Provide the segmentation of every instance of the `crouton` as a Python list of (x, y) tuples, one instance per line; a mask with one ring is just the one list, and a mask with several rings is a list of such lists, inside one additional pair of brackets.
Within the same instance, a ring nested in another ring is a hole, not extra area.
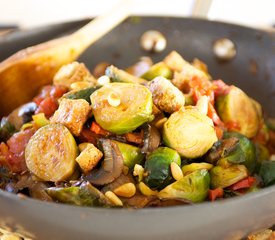
[(168, 80), (162, 77), (156, 77), (156, 78), (148, 83), (148, 87), (152, 94), (154, 104), (161, 110), (168, 113), (172, 113), (180, 109), (185, 103), (185, 98), (182, 92), (177, 88)]
[(81, 169), (84, 173), (86, 173), (92, 170), (98, 163), (103, 156), (103, 153), (92, 144), (90, 143), (83, 143), (79, 145), (79, 148), (81, 151), (80, 155), (76, 158), (76, 161), (79, 165)]
[(73, 135), (78, 136), (82, 130), (83, 126), (87, 120), (89, 115), (90, 109), (89, 103), (85, 100), (81, 99), (72, 100), (63, 98), (61, 101), (59, 107), (55, 113), (54, 114), (50, 121), (52, 123), (60, 123), (67, 127), (71, 132)]
[(89, 71), (83, 63), (73, 62), (72, 63), (62, 66), (59, 70), (55, 75), (53, 81), (54, 85), (59, 85), (64, 86), (71, 90), (72, 87), (74, 83), (78, 83), (80, 86), (79, 82), (86, 82), (85, 86), (86, 88), (88, 84), (93, 87), (96, 83), (96, 81)]

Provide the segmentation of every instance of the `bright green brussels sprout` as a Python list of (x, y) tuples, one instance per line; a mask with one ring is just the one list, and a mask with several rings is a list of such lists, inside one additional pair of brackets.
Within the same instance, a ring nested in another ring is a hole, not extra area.
[(117, 134), (122, 134), (133, 131), (138, 127), (144, 123), (152, 120), (153, 118), (152, 109), (153, 105), (151, 92), (144, 86), (139, 84), (127, 83), (111, 83), (105, 85), (96, 91), (90, 96), (91, 100), (92, 110), (96, 121), (100, 126), (106, 130), (113, 132)]
[(240, 163), (246, 166), (250, 173), (254, 171), (256, 164), (256, 160), (255, 147), (254, 145), (248, 138), (241, 134), (234, 132), (226, 132), (228, 133), (224, 133), (224, 138), (228, 139), (231, 138), (235, 138), (239, 139), (233, 151), (224, 154), (223, 158), (229, 162), (231, 163), (235, 163), (239, 164)]
[(226, 123), (236, 123), (240, 130), (235, 130), (241, 133), (247, 137), (250, 138), (256, 135), (259, 128), (260, 121), (259, 116), (260, 115), (258, 111), (260, 111), (256, 106), (254, 102), (240, 89), (232, 85), (228, 94), (218, 97), (216, 101), (216, 108), (221, 119)]
[(271, 185), (275, 183), (275, 161), (272, 161), (268, 160), (270, 161), (265, 161), (261, 162), (259, 173), (260, 176), (263, 180), (265, 186), (267, 186)]
[(171, 79), (173, 74), (170, 68), (163, 62), (159, 62), (151, 67), (148, 71), (141, 76), (143, 78), (147, 80), (151, 80), (155, 78), (156, 77), (160, 76), (164, 77), (168, 79)]
[(201, 169), (195, 171), (190, 174), (185, 176), (181, 179), (169, 185), (165, 188), (159, 192), (158, 197), (161, 198), (165, 199), (174, 198), (180, 198), (191, 201), (192, 202), (201, 202), (205, 200), (208, 194), (209, 187), (210, 181), (210, 177), (208, 171), (205, 169)]
[(247, 168), (243, 165), (239, 165), (238, 164), (234, 165), (224, 166), (218, 165), (214, 167), (210, 170), (211, 184), (211, 188), (215, 189), (216, 188), (224, 188), (230, 186), (235, 183), (247, 177), (248, 177), (248, 172)]
[(187, 175), (197, 170), (201, 169), (205, 169), (210, 170), (213, 166), (213, 165), (209, 163), (202, 162), (200, 163), (194, 163), (188, 164), (183, 166), (182, 169), (183, 175)]
[(181, 160), (179, 155), (175, 150), (165, 147), (160, 147), (148, 155), (147, 159), (145, 163), (145, 173), (148, 175), (144, 178), (145, 182), (150, 188), (155, 189), (161, 189), (171, 183), (172, 179), (173, 179), (172, 176), (170, 168), (170, 164), (173, 162), (177, 163), (180, 167), (181, 164)]
[(122, 143), (117, 141), (114, 141), (117, 145), (122, 155), (124, 163), (124, 165), (132, 169), (134, 168), (135, 164), (140, 164), (142, 161), (144, 157), (145, 156), (141, 153), (141, 149), (137, 147), (133, 146), (129, 144)]
[(87, 182), (83, 182), (78, 188), (78, 186), (64, 187), (53, 187), (46, 189), (47, 194), (55, 200), (59, 202), (64, 203), (71, 204), (79, 206), (112, 206), (112, 205), (103, 193), (102, 193), (97, 189)]
[(212, 146), (217, 140), (217, 138), (212, 120), (198, 111), (195, 107), (185, 107), (176, 112), (171, 115), (164, 125), (163, 132), (163, 139), (166, 145), (178, 151), (178, 152), (182, 157), (191, 158), (196, 158), (201, 156), (205, 154)]

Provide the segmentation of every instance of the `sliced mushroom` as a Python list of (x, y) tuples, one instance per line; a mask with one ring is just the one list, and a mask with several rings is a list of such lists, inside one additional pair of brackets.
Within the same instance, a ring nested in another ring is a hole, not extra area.
[(143, 142), (144, 142), (143, 146), (141, 150), (142, 153), (149, 153), (157, 149), (160, 144), (161, 139), (160, 134), (157, 128), (149, 124), (147, 124), (143, 126), (144, 132), (144, 138)]
[(123, 168), (123, 158), (121, 153), (117, 145), (114, 141), (107, 139), (100, 139), (99, 141), (102, 146), (104, 154), (104, 159), (101, 167), (90, 172), (88, 175), (84, 176), (84, 179), (95, 185), (104, 185), (112, 182), (121, 175)]

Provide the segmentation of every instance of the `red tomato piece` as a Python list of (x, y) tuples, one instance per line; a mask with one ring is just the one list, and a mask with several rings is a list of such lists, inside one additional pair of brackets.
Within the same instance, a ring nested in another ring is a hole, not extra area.
[(211, 188), (208, 192), (208, 196), (209, 200), (214, 201), (218, 198), (222, 198), (224, 194), (224, 192), (222, 188), (218, 188), (211, 190)]
[(257, 178), (253, 177), (250, 176), (246, 178), (242, 180), (241, 180), (238, 182), (230, 186), (229, 188), (234, 191), (246, 188), (251, 188), (249, 187), (253, 186), (256, 181), (256, 179)]

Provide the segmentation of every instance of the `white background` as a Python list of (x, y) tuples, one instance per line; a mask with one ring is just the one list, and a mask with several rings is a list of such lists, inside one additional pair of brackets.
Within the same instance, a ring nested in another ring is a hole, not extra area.
[[(84, 18), (88, 17), (92, 17), (104, 12), (105, 8), (109, 8), (119, 0), (47, 0), (0, 0), (0, 24), (16, 24), (21, 27), (26, 28), (53, 23)], [(270, 26), (275, 23), (275, 0), (213, 0), (207, 17), (214, 20), (219, 20), (247, 25), (254, 27), (263, 27)], [(132, 14), (145, 15), (160, 15), (183, 16), (191, 16), (195, 0), (132, 0), (136, 3)]]

